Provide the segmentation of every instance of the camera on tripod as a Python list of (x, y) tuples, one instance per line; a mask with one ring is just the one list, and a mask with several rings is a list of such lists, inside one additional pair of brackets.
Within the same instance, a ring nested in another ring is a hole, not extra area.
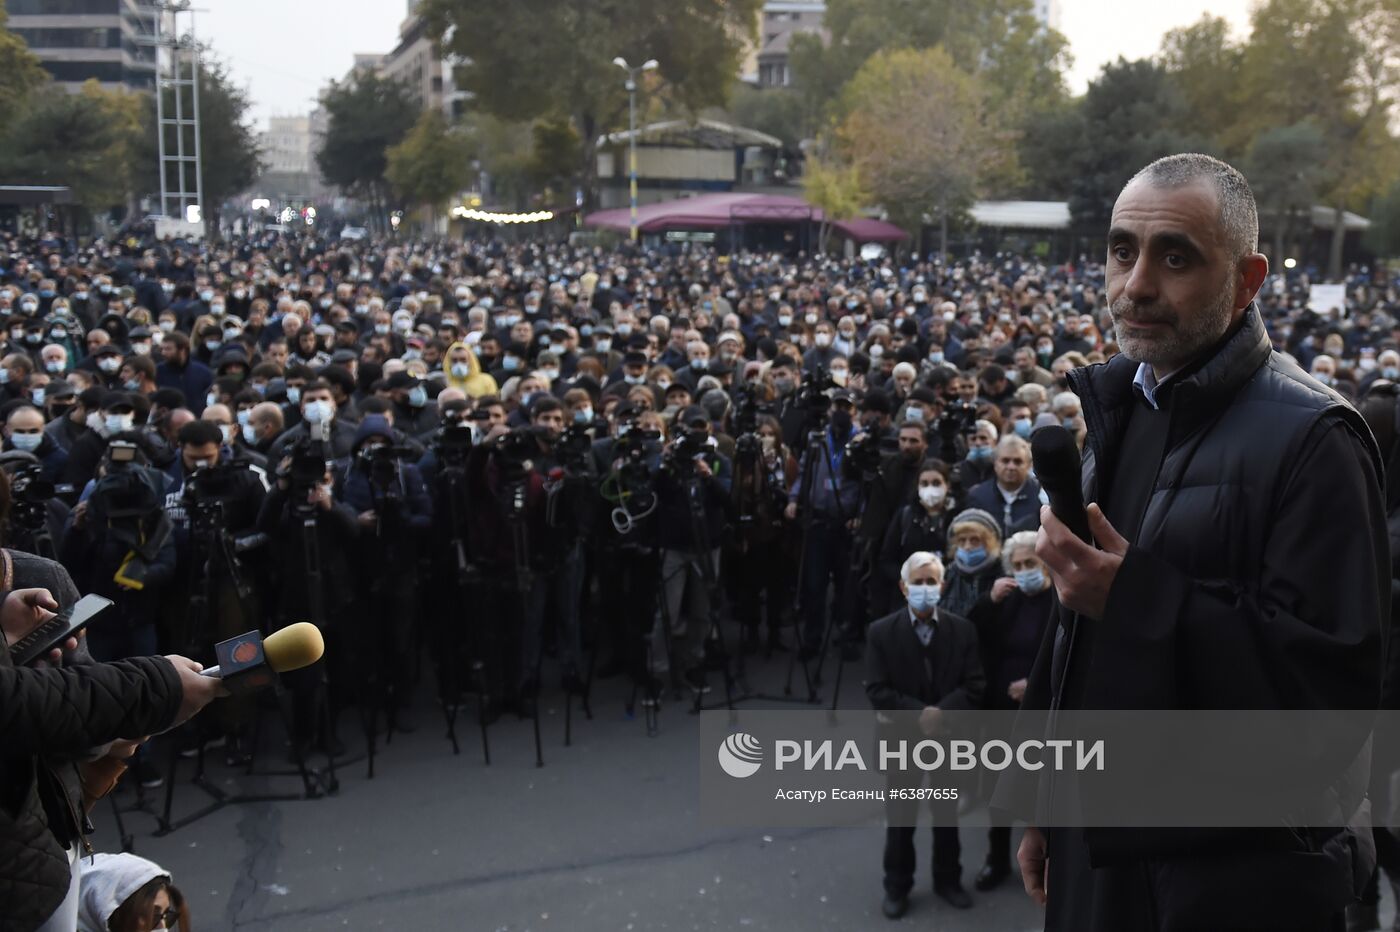
[(554, 450), (556, 456), (566, 471), (572, 474), (577, 475), (586, 471), (594, 437), (588, 432), (596, 425), (592, 423), (571, 423), (555, 443)]
[(475, 434), (471, 427), (464, 423), (451, 423), (439, 429), (431, 444), (431, 448), (439, 463), (445, 468), (464, 468), (474, 444)]
[(43, 477), (43, 468), (38, 462), (27, 462), (6, 470), (9, 474), (11, 497), (10, 517), (16, 525), (32, 530), (44, 527), (47, 513), (47, 504), (58, 492), (58, 486)]
[(366, 445), (357, 455), (357, 460), (367, 472), (371, 482), (382, 496), (392, 497), (397, 494), (400, 484), (400, 464), (403, 460), (416, 458), (415, 450), (404, 445), (382, 443)]
[(804, 410), (814, 413), (824, 413), (830, 408), (830, 399), (827, 393), (838, 388), (837, 383), (832, 380), (828, 371), (824, 366), (817, 365), (812, 371), (804, 376), (804, 381), (797, 394), (797, 405)]
[(878, 473), (886, 451), (882, 449), (878, 437), (872, 432), (864, 431), (855, 435), (848, 443), (845, 450), (844, 461), (845, 471), (849, 477), (858, 479), (872, 476)]
[(978, 418), (976, 406), (969, 402), (958, 399), (946, 403), (943, 413), (935, 423), (934, 427), (937, 432), (944, 436), (952, 436), (960, 433), (965, 436), (975, 433)]

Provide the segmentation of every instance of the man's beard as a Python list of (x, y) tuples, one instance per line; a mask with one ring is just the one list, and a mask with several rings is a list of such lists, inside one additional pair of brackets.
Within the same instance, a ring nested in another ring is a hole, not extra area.
[[(1116, 340), (1122, 353), (1130, 359), (1151, 365), (1156, 369), (1174, 370), (1185, 364), (1218, 341), (1228, 330), (1233, 313), (1233, 291), (1223, 287), (1215, 304), (1183, 322), (1179, 313), (1165, 306), (1151, 305), (1140, 306), (1124, 296), (1111, 305)], [(1157, 331), (1154, 337), (1131, 337), (1121, 322), (1125, 315), (1133, 323), (1165, 323), (1167, 327)]]

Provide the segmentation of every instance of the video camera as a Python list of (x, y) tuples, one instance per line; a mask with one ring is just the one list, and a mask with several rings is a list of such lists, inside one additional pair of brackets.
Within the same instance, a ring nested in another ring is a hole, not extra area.
[(864, 431), (855, 435), (847, 444), (844, 456), (844, 469), (848, 477), (858, 479), (873, 476), (879, 472), (886, 451), (882, 449), (876, 434), (868, 431)]
[(801, 408), (811, 413), (824, 415), (830, 407), (830, 399), (826, 393), (839, 387), (832, 379), (828, 371), (824, 366), (818, 365), (809, 373), (804, 374), (803, 384), (798, 391), (796, 404)]
[(976, 431), (977, 411), (975, 404), (958, 399), (954, 399), (945, 405), (943, 413), (935, 423), (934, 428), (938, 433), (946, 437), (950, 437), (957, 434), (970, 435)]
[(408, 446), (388, 443), (367, 445), (359, 451), (356, 458), (361, 467), (368, 473), (371, 482), (381, 494), (391, 496), (398, 492), (400, 473), (399, 463), (404, 460), (416, 458), (416, 452)]
[(475, 434), (471, 426), (463, 424), (448, 424), (439, 429), (431, 443), (431, 448), (439, 463), (445, 468), (463, 468), (475, 442)]
[[(43, 468), (38, 462), (23, 462), (8, 468), (11, 498), (10, 516), (15, 525), (36, 531), (45, 525), (47, 513), (47, 503), (59, 493), (60, 488), (43, 477)], [(72, 487), (67, 485), (66, 490), (71, 491)]]

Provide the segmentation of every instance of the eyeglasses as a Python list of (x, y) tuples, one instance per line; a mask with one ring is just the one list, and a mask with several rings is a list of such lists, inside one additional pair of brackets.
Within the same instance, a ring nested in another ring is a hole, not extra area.
[(152, 929), (173, 929), (177, 927), (180, 916), (180, 910), (173, 905), (163, 911), (155, 910), (152, 915)]

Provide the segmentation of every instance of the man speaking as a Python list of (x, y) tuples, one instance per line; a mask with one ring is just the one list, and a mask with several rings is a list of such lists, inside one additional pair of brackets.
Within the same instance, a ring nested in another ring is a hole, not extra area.
[[(1272, 348), (1254, 298), (1267, 275), (1253, 194), (1241, 173), (1214, 158), (1189, 153), (1160, 159), (1139, 172), (1118, 196), (1108, 237), (1106, 288), (1121, 356), (1069, 374), (1088, 428), (1083, 466), (1088, 523), (1098, 548), (1083, 543), (1045, 507), (1036, 551), (1051, 572), (1059, 603), (1027, 687), (1025, 709), (1375, 709), (1382, 680), (1382, 621), (1388, 600), (1388, 547), (1377, 449), (1365, 423), (1345, 401)], [(1047, 908), (1046, 929), (1077, 932), (1193, 929), (1328, 930), (1344, 927), (1344, 910), (1374, 866), (1359, 833), (1370, 828), (1358, 799), (1350, 828), (1135, 831), (1075, 828), (1027, 829), (1018, 857), (1027, 892)]]

